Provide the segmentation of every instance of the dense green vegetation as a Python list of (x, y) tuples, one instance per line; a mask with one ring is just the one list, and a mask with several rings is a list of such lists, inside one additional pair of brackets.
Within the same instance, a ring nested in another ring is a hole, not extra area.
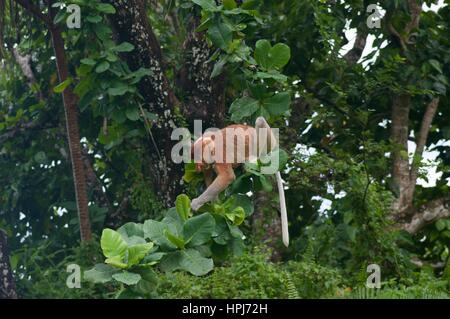
[[(448, 1), (394, 0), (379, 1), (383, 14), (379, 27), (371, 28), (369, 0), (326, 1), (274, 0), (134, 0), (0, 1), (0, 230), (8, 236), (8, 250), (0, 235), (0, 270), (12, 270), (11, 286), (0, 288), (0, 297), (43, 298), (450, 298), (450, 125), (449, 120), (450, 42), (450, 7)], [(262, 162), (236, 168), (236, 180), (216, 201), (193, 213), (190, 203), (204, 190), (203, 176), (195, 171), (193, 164), (176, 164), (171, 159), (173, 127), (187, 127), (192, 133), (194, 120), (203, 120), (203, 129), (237, 123), (253, 123), (261, 115), (280, 130), (279, 166), (285, 181), (291, 242), (288, 249), (281, 244), (278, 195), (273, 176), (261, 174)], [(68, 265), (79, 265), (83, 275), (80, 289), (67, 287)], [(376, 263), (381, 269), (381, 289), (367, 288), (368, 266)], [(71, 3), (80, 7), (80, 28), (72, 26), (77, 12), (66, 9)]]

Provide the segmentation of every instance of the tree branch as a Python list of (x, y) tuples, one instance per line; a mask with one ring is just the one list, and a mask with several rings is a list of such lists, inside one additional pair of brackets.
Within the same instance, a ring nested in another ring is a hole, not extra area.
[(424, 116), (422, 120), (420, 131), (416, 142), (417, 146), (415, 153), (416, 156), (421, 156), (424, 150), (431, 126), (439, 104), (440, 98), (434, 98), (427, 106)]
[(418, 169), (426, 144), (431, 127), (434, 118), (438, 108), (440, 98), (434, 98), (427, 106), (425, 113), (422, 120), (421, 127), (416, 140), (416, 150), (414, 156), (413, 162), (410, 173), (411, 177), (411, 182), (415, 184), (417, 180)]
[(436, 221), (437, 220), (450, 217), (450, 196), (446, 196), (446, 197), (434, 200), (426, 204), (419, 209), (413, 216), (410, 222), (402, 225), (401, 227), (405, 230), (411, 234), (416, 234), (421, 230), (427, 225)]
[(352, 65), (358, 62), (361, 57), (366, 45), (368, 35), (367, 28), (363, 26), (361, 26), (358, 30), (353, 48), (344, 55), (344, 59), (350, 64)]
[(407, 1), (409, 10), (411, 15), (411, 19), (409, 23), (406, 26), (404, 31), (406, 35), (409, 35), (412, 30), (416, 29), (419, 25), (420, 19), (420, 15), (422, 11), (422, 7), (420, 6), (416, 0), (409, 0)]

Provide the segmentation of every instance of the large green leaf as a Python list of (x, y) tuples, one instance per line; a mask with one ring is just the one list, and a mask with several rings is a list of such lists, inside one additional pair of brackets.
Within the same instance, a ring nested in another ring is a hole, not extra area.
[(126, 242), (119, 233), (111, 229), (104, 229), (102, 233), (101, 240), (101, 247), (104, 255), (108, 258), (119, 256), (122, 258), (125, 256), (128, 246)]
[(284, 67), (289, 61), (291, 57), (291, 52), (290, 47), (285, 44), (281, 43), (278, 43), (270, 49), (269, 54), (269, 59), (272, 67), (275, 67), (276, 69), (280, 69)]
[(165, 223), (152, 220), (147, 220), (144, 224), (144, 236), (159, 246), (166, 249), (176, 249), (177, 247), (168, 240), (165, 234), (165, 232), (169, 230), (169, 226)]
[(201, 245), (209, 241), (211, 238), (215, 228), (215, 221), (212, 215), (208, 213), (201, 214), (203, 215), (196, 216), (187, 220), (183, 228), (183, 234), (185, 239), (189, 246), (196, 246)]
[(218, 8), (214, 0), (193, 0), (191, 1), (198, 5), (203, 9), (207, 11), (213, 11), (211, 12), (218, 11)]
[(283, 93), (278, 93), (276, 94), (272, 97), (265, 100), (264, 99), (263, 105), (266, 110), (272, 115), (283, 115), (289, 110), (291, 102), (291, 98), (289, 93), (287, 92), (281, 92)]
[(96, 264), (93, 268), (89, 270), (84, 272), (83, 276), (85, 280), (95, 283), (106, 283), (112, 280), (112, 276), (119, 271), (115, 268), (105, 264)]
[(231, 239), (231, 235), (229, 230), (228, 225), (224, 216), (216, 214), (214, 214), (215, 223), (215, 227), (212, 237), (213, 235), (213, 240), (218, 244), (222, 245), (226, 245), (229, 240)]
[(181, 218), (185, 221), (186, 220), (192, 215), (191, 212), (191, 203), (190, 199), (187, 195), (183, 194), (180, 194), (176, 199), (176, 209)]
[(188, 249), (180, 252), (181, 257), (180, 261), (180, 268), (191, 273), (196, 276), (202, 276), (207, 274), (213, 269), (214, 265), (212, 259), (203, 257), (197, 250), (192, 249)]
[(269, 69), (271, 65), (270, 59), (268, 54), (272, 47), (271, 46), (270, 42), (267, 40), (260, 40), (256, 42), (254, 58), (259, 65), (265, 69)]
[[(117, 255), (119, 256), (114, 256), (106, 259), (105, 262), (107, 264), (115, 267), (120, 269), (124, 269), (128, 268), (128, 264), (124, 262), (124, 257)], [(127, 252), (128, 254), (128, 251)]]
[(249, 117), (257, 111), (259, 107), (259, 102), (256, 100), (250, 97), (243, 97), (233, 102), (230, 108), (230, 112), (232, 115), (231, 117), (232, 121), (238, 122), (243, 119)]
[(144, 238), (144, 235), (143, 224), (141, 224), (130, 222), (120, 227), (117, 231), (124, 239), (128, 244), (135, 243), (135, 240), (130, 240), (130, 238), (139, 237)]
[[(274, 69), (280, 69), (284, 67), (289, 61), (291, 57), (291, 52), (290, 47), (283, 43), (279, 43), (272, 47), (268, 40), (259, 40), (256, 44), (255, 52), (254, 56), (256, 61), (262, 68), (267, 70)], [(270, 73), (261, 73), (260, 76), (266, 77), (270, 76), (278, 80), (283, 80), (283, 76), (281, 75), (276, 76), (276, 74), (270, 75)]]
[(125, 271), (122, 272), (118, 273), (117, 273), (112, 276), (114, 279), (118, 281), (127, 285), (136, 285), (142, 278), (140, 274), (133, 273)]
[(168, 209), (165, 216), (162, 221), (162, 222), (166, 224), (171, 232), (177, 235), (181, 235), (184, 223), (184, 221), (178, 213), (176, 209), (177, 208), (172, 208)]
[(177, 236), (172, 233), (168, 230), (168, 229), (164, 231), (164, 233), (168, 240), (179, 249), (184, 249), (186, 244), (184, 238), (180, 237), (182, 236)]
[(211, 26), (208, 30), (208, 34), (211, 40), (215, 46), (222, 49), (223, 50), (227, 50), (228, 46), (230, 43), (232, 39), (232, 29), (226, 24), (221, 22), (217, 22)]
[(128, 248), (128, 266), (130, 267), (138, 264), (149, 252), (153, 247), (153, 243), (147, 243), (143, 244), (139, 244), (132, 246)]

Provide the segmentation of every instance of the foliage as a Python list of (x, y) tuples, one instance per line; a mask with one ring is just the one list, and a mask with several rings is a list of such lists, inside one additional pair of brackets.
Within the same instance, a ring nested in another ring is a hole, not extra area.
[(119, 295), (136, 293), (143, 290), (149, 294), (153, 293), (151, 289), (155, 281), (155, 273), (151, 266), (158, 265), (159, 269), (165, 272), (173, 272), (177, 270), (182, 270), (196, 276), (203, 276), (212, 271), (214, 265), (213, 260), (224, 260), (230, 252), (237, 255), (242, 252), (244, 235), (238, 227), (247, 216), (246, 210), (240, 204), (249, 209), (246, 197), (232, 197), (222, 204), (216, 204), (201, 208), (206, 212), (193, 216), (189, 197), (183, 194), (178, 196), (176, 202), (176, 207), (168, 210), (161, 221), (148, 219), (143, 224), (127, 223), (115, 231), (111, 229), (104, 229), (101, 238), (101, 248), (106, 259), (104, 263), (97, 264), (94, 268), (85, 273), (85, 279), (95, 283), (106, 283), (114, 281), (136, 288), (124, 289)]
[[(412, 205), (417, 212), (433, 200), (449, 197), (450, 158), (449, 154), (450, 8), (447, 2), (435, 10), (421, 11), (419, 25), (407, 37), (402, 31), (412, 17), (407, 1), (380, 1), (386, 13), (381, 28), (367, 29), (367, 0), (338, 1), (274, 0), (257, 1), (175, 0), (147, 1), (148, 12), (140, 12), (157, 43), (146, 39), (143, 47), (133, 31), (118, 33), (113, 23), (124, 15), (113, 6), (124, 1), (66, 0), (55, 3), (55, 23), (62, 31), (71, 77), (58, 84), (53, 48), (45, 24), (13, 1), (3, 1), (6, 9), (0, 11), (0, 211), (0, 227), (8, 233), (13, 266), (20, 296), (34, 298), (156, 298), (167, 297), (256, 298), (437, 298), (448, 296), (450, 273), (450, 223), (447, 217), (432, 222), (413, 235), (400, 230), (399, 220), (392, 220), (393, 204), (402, 195), (393, 177), (393, 154), (400, 150), (402, 157), (417, 166), (419, 176)], [(169, 156), (171, 145), (154, 138), (174, 127), (189, 127), (198, 115), (214, 124), (252, 123), (259, 114), (265, 116), (273, 127), (280, 127), (280, 168), (286, 182), (291, 248), (277, 248), (280, 263), (269, 262), (267, 255), (254, 250), (260, 234), (269, 231), (257, 227), (261, 206), (277, 216), (272, 178), (261, 173), (262, 161), (236, 168), (236, 181), (213, 204), (207, 205), (195, 216), (188, 202), (203, 190), (203, 178), (191, 163), (185, 166), (182, 196), (173, 204), (157, 193), (166, 186), (159, 181), (176, 170), (165, 170), (161, 155)], [(70, 87), (76, 92), (85, 166), (90, 167), (88, 189), (92, 228), (102, 247), (79, 247), (79, 229), (61, 94)], [(393, 97), (404, 94), (411, 98), (405, 129), (410, 149), (392, 141)], [(411, 144), (418, 141), (428, 103), (437, 97), (440, 101), (424, 147), (431, 160), (412, 154)], [(161, 91), (175, 101), (172, 108), (166, 100), (161, 112), (156, 114), (153, 100), (146, 95), (160, 75), (152, 59), (157, 60), (171, 92)], [(365, 52), (352, 62), (344, 48), (353, 45), (347, 35), (353, 32), (367, 36), (367, 48), (373, 39), (372, 52)], [(66, 289), (67, 263), (79, 263), (86, 270), (82, 289)], [(366, 266), (372, 263), (381, 265), (383, 285), (380, 291), (363, 288)], [(68, 3), (75, 3), (81, 6), (81, 29), (69, 29), (66, 25)], [(418, 257), (425, 265), (448, 265), (442, 270), (420, 270), (409, 261)], [(33, 79), (24, 71), (12, 49), (28, 60)], [(259, 192), (267, 192), (269, 201), (260, 204)], [(43, 13), (48, 13), (42, 2), (36, 1)], [(139, 55), (139, 59), (130, 61), (129, 56)], [(428, 7), (438, 1), (426, 0)], [(207, 104), (207, 115), (200, 115)]]
[(340, 278), (336, 271), (328, 269), (312, 263), (292, 262), (285, 266), (268, 261), (269, 254), (257, 249), (249, 254), (232, 258), (225, 266), (217, 267), (209, 276), (199, 279), (188, 277), (184, 273), (169, 274), (162, 276), (157, 290), (162, 298), (216, 298), (227, 299), (238, 298), (242, 299), (253, 298), (302, 298), (333, 297), (337, 290)]

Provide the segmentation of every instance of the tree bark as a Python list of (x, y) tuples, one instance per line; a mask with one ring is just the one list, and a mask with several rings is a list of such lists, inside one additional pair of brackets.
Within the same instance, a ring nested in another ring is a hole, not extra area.
[(9, 252), (7, 244), (7, 236), (5, 232), (0, 229), (0, 299), (17, 299), (16, 288), (12, 271), (10, 266), (9, 257)]
[[(78, 121), (77, 97), (69, 86), (63, 93), (63, 101), (65, 113), (68, 143), (70, 152), (74, 180), (76, 200), (80, 227), (80, 235), (82, 241), (90, 240), (92, 236), (89, 213), (87, 190), (85, 170), (83, 164)], [(59, 81), (64, 83), (69, 77), (69, 69), (64, 47), (64, 42), (59, 27), (52, 25), (49, 27), (51, 35), (55, 54), (58, 73)], [(49, 9), (52, 13), (51, 1), (49, 3)]]
[(402, 228), (411, 234), (416, 234), (421, 230), (427, 225), (441, 219), (450, 217), (450, 196), (434, 200), (426, 204), (416, 211), (411, 220), (411, 221), (402, 225)]
[(406, 211), (410, 209), (412, 204), (412, 193), (414, 188), (410, 182), (410, 175), (408, 155), (409, 116), (411, 100), (410, 96), (406, 94), (401, 94), (399, 95), (395, 95), (393, 99), (391, 119), (392, 120), (391, 129), (391, 140), (394, 144), (394, 148), (392, 156), (393, 160), (392, 167), (392, 174), (394, 190), (397, 194), (397, 199), (393, 205), (394, 219), (398, 220), (405, 216)]

